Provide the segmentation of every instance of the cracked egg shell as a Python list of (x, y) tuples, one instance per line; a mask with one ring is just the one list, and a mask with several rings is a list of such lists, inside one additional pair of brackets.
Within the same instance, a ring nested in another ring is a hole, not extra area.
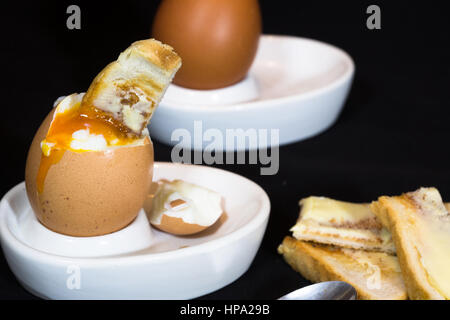
[(89, 151), (81, 152), (63, 151), (61, 158), (50, 166), (45, 177), (43, 184), (42, 192), (38, 192), (37, 178), (42, 155), (40, 144), (45, 137), (53, 118), (55, 108), (45, 119), (36, 133), (29, 150), (26, 163), (25, 178), (27, 194), (32, 208), (40, 222), (45, 226), (55, 232), (73, 236), (96, 236), (111, 233), (122, 229), (135, 219), (145, 200), (151, 184), (153, 171), (153, 146), (150, 138), (145, 138), (143, 145), (118, 147), (104, 151)]
[(162, 213), (160, 224), (151, 224), (156, 228), (162, 231), (176, 235), (190, 235), (198, 233), (210, 227), (211, 226), (205, 226), (197, 224), (186, 223), (182, 218), (171, 217)]
[(190, 235), (198, 233), (210, 227), (217, 222), (223, 213), (223, 200), (220, 194), (206, 188), (178, 179), (171, 181), (162, 179), (152, 185), (148, 198), (144, 204), (144, 209), (151, 225), (159, 230), (176, 235)]

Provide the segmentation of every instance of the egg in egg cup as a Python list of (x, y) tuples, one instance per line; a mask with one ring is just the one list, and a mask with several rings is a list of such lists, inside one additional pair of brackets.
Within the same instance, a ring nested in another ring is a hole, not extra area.
[(119, 55), (118, 60), (111, 63), (98, 74), (85, 94), (73, 94), (65, 98), (49, 114), (39, 128), (32, 142), (27, 158), (25, 174), (27, 194), (34, 212), (41, 223), (48, 228), (56, 232), (73, 236), (95, 236), (107, 234), (122, 229), (133, 221), (141, 209), (148, 194), (152, 179), (153, 157), (153, 147), (147, 126), (156, 107), (181, 64), (181, 60), (173, 48), (153, 39), (136, 42)]

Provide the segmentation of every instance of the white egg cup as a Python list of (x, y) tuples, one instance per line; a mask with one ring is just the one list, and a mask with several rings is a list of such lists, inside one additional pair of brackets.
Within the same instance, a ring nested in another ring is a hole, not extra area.
[[(324, 131), (334, 123), (342, 109), (350, 89), (355, 68), (351, 57), (339, 48), (314, 40), (288, 36), (262, 35), (260, 41), (258, 51), (247, 77), (237, 84), (217, 90), (194, 90), (170, 85), (151, 121), (149, 128), (152, 138), (169, 145), (192, 149), (204, 149), (211, 142), (204, 138), (200, 145), (187, 140), (179, 141), (171, 136), (178, 130), (185, 130), (192, 135), (196, 135), (195, 122), (201, 122), (203, 133), (209, 129), (219, 130), (225, 136), (227, 130), (279, 130), (279, 140), (277, 144), (282, 145), (302, 140)], [(245, 144), (237, 144), (230, 146), (224, 143), (224, 150), (230, 151), (250, 149), (255, 149), (255, 145)], [(271, 147), (272, 141), (259, 141), (258, 148)]]
[(144, 212), (140, 212), (137, 218), (126, 228), (111, 234), (93, 237), (72, 237), (53, 232), (39, 223), (31, 209), (23, 182), (9, 191), (0, 202), (0, 241), (8, 264), (19, 281), (27, 290), (40, 297), (51, 299), (183, 299), (194, 298), (217, 290), (239, 278), (249, 267), (259, 247), (267, 225), (270, 209), (269, 197), (259, 186), (247, 179), (232, 173), (211, 167), (165, 163), (154, 163), (154, 179), (180, 179), (206, 187), (221, 194), (224, 199), (225, 213), (216, 224), (196, 235), (188, 236), (174, 236), (151, 228)]
[(87, 237), (76, 237), (59, 234), (48, 229), (39, 222), (34, 214), (30, 210), (22, 212), (20, 223), (20, 230), (21, 240), (27, 245), (33, 247), (50, 254), (63, 256), (68, 255), (72, 257), (101, 257), (125, 254), (138, 251), (147, 248), (152, 245), (153, 240), (152, 235), (152, 230), (149, 225), (145, 212), (142, 209), (135, 220), (125, 228), (113, 233), (101, 236)]
[(258, 85), (254, 77), (250, 75), (248, 75), (241, 81), (233, 85), (223, 88), (211, 90), (198, 90), (185, 88), (174, 84), (172, 84), (168, 87), (164, 96), (164, 102), (170, 104), (178, 104), (182, 101), (183, 104), (192, 105), (202, 105), (213, 106), (228, 105), (247, 102), (257, 99), (260, 95)]

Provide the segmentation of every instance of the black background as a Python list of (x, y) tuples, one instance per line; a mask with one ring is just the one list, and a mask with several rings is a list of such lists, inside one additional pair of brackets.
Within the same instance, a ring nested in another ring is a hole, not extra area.
[[(311, 195), (321, 195), (354, 202), (370, 201), (382, 194), (396, 194), (425, 186), (437, 186), (445, 199), (450, 200), (450, 171), (448, 145), (450, 134), (447, 117), (450, 71), (449, 18), (442, 2), (382, 1), (278, 1), (261, 1), (264, 33), (293, 35), (317, 39), (340, 47), (352, 56), (356, 65), (354, 84), (343, 112), (335, 125), (326, 132), (307, 140), (280, 148), (280, 170), (276, 176), (260, 176), (257, 165), (219, 166), (250, 178), (263, 187), (270, 197), (272, 207), (270, 220), (261, 248), (247, 273), (230, 285), (202, 298), (211, 299), (273, 299), (309, 282), (290, 269), (275, 250), (298, 216), (298, 199)], [(24, 179), (26, 153), (36, 130), (58, 96), (85, 91), (96, 74), (133, 41), (149, 37), (152, 20), (159, 1), (75, 1), (11, 1), (1, 5), (1, 75), (2, 87), (1, 110), (1, 151), (2, 155), (0, 197)], [(6, 261), (0, 255), (0, 299), (29, 299), (34, 297), (22, 289), (7, 266)], [(82, 30), (66, 29), (66, 7), (71, 4), (79, 4), (82, 12)], [(366, 29), (366, 7), (371, 4), (379, 4), (382, 14), (382, 30)], [(170, 161), (171, 148), (155, 141), (155, 161)]]

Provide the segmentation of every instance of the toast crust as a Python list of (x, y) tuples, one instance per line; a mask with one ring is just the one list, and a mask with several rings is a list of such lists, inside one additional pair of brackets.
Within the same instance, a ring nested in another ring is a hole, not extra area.
[[(137, 54), (150, 62), (159, 68), (168, 75), (170, 75), (174, 69), (179, 69), (181, 62), (181, 58), (175, 53), (173, 48), (170, 46), (153, 39), (149, 39), (152, 41), (146, 40), (142, 40), (134, 42), (131, 46), (136, 53)], [(125, 54), (129, 54), (126, 50)]]
[[(307, 279), (313, 282), (330, 281), (336, 280), (349, 282), (356, 290), (358, 294), (358, 299), (367, 300), (377, 299), (386, 300), (403, 300), (407, 299), (406, 290), (401, 276), (396, 257), (380, 252), (368, 252), (360, 250), (346, 249), (342, 249), (330, 246), (319, 245), (297, 240), (287, 235), (278, 249), (278, 253), (282, 254), (287, 263), (295, 270), (300, 273)], [(374, 271), (379, 270), (378, 286), (374, 285), (373, 281), (374, 277)]]
[[(421, 243), (428, 240), (419, 238), (421, 225), (423, 221), (422, 215), (433, 215), (435, 211), (442, 216), (447, 209), (449, 205), (443, 206), (439, 193), (435, 188), (422, 188), (415, 192), (392, 197), (384, 196), (380, 197), (377, 202), (371, 203), (371, 208), (381, 221), (391, 232), (397, 251), (398, 258), (409, 296), (411, 299), (424, 300), (432, 299), (439, 300), (447, 298), (430, 282), (430, 276), (423, 264), (422, 248)], [(430, 205), (436, 209), (430, 208)]]

